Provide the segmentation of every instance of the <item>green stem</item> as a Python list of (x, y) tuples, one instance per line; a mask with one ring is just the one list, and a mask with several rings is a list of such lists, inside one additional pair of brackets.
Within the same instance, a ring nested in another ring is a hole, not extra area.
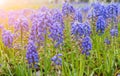
[(23, 34), (22, 30), (23, 32), (22, 27), (21, 25), (21, 45), (23, 48), (23, 37), (22, 39), (23, 35)]

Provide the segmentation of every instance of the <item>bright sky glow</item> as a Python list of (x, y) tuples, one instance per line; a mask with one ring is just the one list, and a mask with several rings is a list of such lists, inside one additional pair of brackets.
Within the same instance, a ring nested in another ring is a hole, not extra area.
[(24, 8), (37, 8), (44, 5), (48, 5), (46, 3), (49, 1), (47, 0), (0, 0), (0, 9), (4, 9), (7, 10), (5, 9), (9, 10), (14, 9), (12, 10), (17, 9), (18, 9), (21, 8), (19, 9)]
[(4, 5), (6, 1), (7, 0), (0, 0), (0, 5)]

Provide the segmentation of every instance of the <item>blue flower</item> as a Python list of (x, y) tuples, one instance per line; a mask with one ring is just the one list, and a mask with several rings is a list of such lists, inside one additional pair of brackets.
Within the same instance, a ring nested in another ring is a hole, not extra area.
[(72, 23), (71, 26), (72, 26), (71, 31), (72, 35), (75, 35), (76, 37), (80, 37), (84, 35), (84, 29), (83, 28), (84, 24), (82, 23), (80, 23), (76, 21)]
[(92, 48), (91, 38), (89, 36), (85, 36), (82, 41), (82, 54), (90, 55), (89, 54), (91, 53), (89, 52)]
[(84, 32), (84, 36), (90, 36), (91, 32), (91, 27), (89, 23), (90, 22), (85, 22), (83, 28)]
[(71, 24), (72, 26), (71, 31), (73, 36), (74, 34), (76, 37), (77, 38), (84, 36), (88, 36), (87, 35), (89, 36), (91, 33), (91, 27), (89, 23), (88, 22), (82, 23), (80, 23), (76, 21)]
[(26, 58), (28, 61), (29, 67), (31, 68), (35, 67), (33, 68), (39, 68), (35, 66), (38, 64), (39, 60), (39, 59), (37, 51), (35, 44), (32, 40), (29, 40), (28, 46), (27, 47)]
[(108, 18), (113, 18), (118, 16), (118, 5), (114, 3), (110, 4), (106, 7), (106, 14)]
[(29, 30), (29, 26), (28, 19), (24, 16), (20, 16), (15, 22), (14, 24), (15, 32), (20, 31), (20, 30), (25, 31), (25, 32)]
[(58, 54), (54, 56), (51, 58), (51, 62), (52, 61), (57, 65), (62, 65), (62, 59), (58, 56), (62, 56), (62, 54)]
[(44, 41), (44, 38), (49, 29), (53, 22), (52, 18), (52, 14), (51, 14), (50, 10), (44, 7), (45, 8), (42, 8), (39, 10), (34, 14), (32, 14), (31, 18), (32, 26), (29, 39), (33, 40), (37, 45), (43, 45)]
[(120, 4), (118, 7), (118, 14), (120, 17)]
[(55, 47), (58, 47), (63, 41), (63, 37), (64, 23), (62, 17), (62, 13), (61, 15), (60, 11), (56, 10), (55, 14), (54, 12), (52, 19), (53, 17), (53, 23), (50, 27), (49, 31), (50, 31), (49, 37), (52, 38), (53, 42), (55, 43)]
[(90, 11), (90, 6), (85, 6), (87, 7), (84, 7), (80, 10), (84, 13), (88, 13), (89, 9)]
[(55, 43), (55, 47), (56, 47), (63, 42), (63, 32), (64, 28), (63, 28), (61, 23), (57, 22), (56, 22), (51, 26), (50, 30), (50, 34), (49, 37), (52, 38)]
[(73, 6), (67, 2), (65, 2), (62, 7), (62, 12), (64, 16), (70, 15), (71, 14), (75, 12), (75, 10)]
[(74, 20), (79, 21), (77, 22), (82, 22), (82, 14), (80, 10), (81, 9), (76, 9), (75, 14)]
[(105, 42), (108, 46), (110, 43), (110, 41), (107, 37), (104, 41), (104, 44)]
[(2, 35), (2, 40), (5, 46), (6, 46), (10, 48), (12, 47), (13, 41), (13, 34), (8, 30), (3, 30)]
[(93, 4), (92, 3), (93, 8), (93, 12), (94, 16), (98, 17), (99, 16), (104, 16), (106, 12), (106, 10), (104, 6), (98, 2)]
[(58, 22), (63, 23), (63, 16), (60, 10), (58, 9), (54, 9), (53, 11), (52, 18), (54, 22)]
[(10, 11), (8, 14), (8, 24), (10, 25), (14, 25), (16, 19), (18, 15), (17, 14), (15, 11)]
[(112, 37), (117, 36), (118, 36), (118, 27), (114, 26), (116, 27), (114, 27), (110, 30), (110, 34)]
[(96, 23), (96, 32), (103, 33), (104, 33), (106, 25), (106, 21), (104, 17), (103, 16), (99, 16)]

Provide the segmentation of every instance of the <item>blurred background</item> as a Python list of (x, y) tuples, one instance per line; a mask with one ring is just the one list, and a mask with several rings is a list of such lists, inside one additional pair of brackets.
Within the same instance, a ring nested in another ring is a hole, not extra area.
[[(35, 8), (33, 9), (37, 8), (36, 9), (41, 7), (44, 6), (50, 6), (48, 7), (52, 6), (56, 6), (56, 7), (60, 5), (65, 1), (67, 1), (65, 0), (0, 0), (0, 9), (9, 10), (19, 9), (26, 8)], [(72, 3), (79, 3), (77, 4), (82, 3), (91, 3), (95, 1), (96, 1), (98, 0), (66, 0), (68, 1)], [(106, 2), (112, 2), (110, 1), (116, 2), (120, 2), (120, 0), (101, 0), (99, 1)]]

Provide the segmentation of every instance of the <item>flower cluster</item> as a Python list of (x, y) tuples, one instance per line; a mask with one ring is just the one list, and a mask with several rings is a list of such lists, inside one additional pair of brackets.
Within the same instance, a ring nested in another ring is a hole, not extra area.
[(89, 7), (87, 6), (85, 7), (84, 7), (80, 10), (84, 13), (88, 13), (89, 9), (90, 11), (90, 5)]
[(10, 48), (12, 47), (13, 41), (13, 34), (8, 30), (3, 30), (2, 36), (2, 40), (4, 44), (4, 45)]
[(82, 14), (80, 9), (76, 9), (75, 11), (75, 15), (74, 20), (82, 23)]
[(53, 63), (57, 65), (62, 65), (62, 59), (58, 56), (62, 56), (62, 54), (58, 54), (54, 56), (51, 58), (51, 61), (55, 62)]
[(101, 16), (105, 16), (106, 14), (106, 10), (105, 6), (104, 6), (98, 2), (93, 4), (92, 3), (93, 9), (93, 13), (95, 17)]
[(28, 46), (27, 47), (26, 58), (28, 61), (29, 67), (31, 68), (35, 67), (33, 68), (38, 68), (38, 65), (37, 65), (39, 61), (39, 59), (37, 51), (35, 44), (32, 40), (29, 40)]
[(71, 14), (75, 12), (75, 10), (73, 6), (67, 2), (65, 2), (62, 7), (62, 12), (64, 16), (70, 15)]
[(70, 25), (72, 25), (71, 32), (73, 36), (74, 34), (77, 39), (82, 36), (84, 35), (83, 24), (84, 23), (80, 23), (76, 21)]
[(107, 38), (105, 38), (104, 43), (108, 45), (110, 44), (110, 40)]
[(82, 54), (90, 55), (89, 54), (91, 53), (89, 52), (92, 48), (92, 45), (91, 40), (89, 36), (85, 36), (82, 41)]
[(72, 27), (71, 31), (72, 29), (72, 34), (79, 38), (79, 37), (84, 36), (89, 36), (91, 33), (91, 27), (88, 22), (82, 23), (76, 22), (76, 20), (73, 24), (72, 22)]
[(115, 26), (110, 30), (110, 34), (112, 37), (117, 36), (118, 36), (118, 30), (117, 26)]
[(106, 25), (106, 22), (104, 17), (103, 16), (99, 16), (96, 23), (96, 31), (100, 33), (104, 33)]
[(62, 13), (61, 15), (60, 11), (56, 10), (55, 14), (54, 12), (52, 19), (53, 17), (53, 23), (50, 27), (50, 31), (49, 29), (50, 33), (49, 37), (52, 38), (53, 42), (54, 40), (55, 46), (56, 47), (61, 43), (63, 42), (63, 35), (64, 25), (62, 17)]
[(27, 31), (29, 30), (28, 26), (29, 27), (28, 19), (24, 16), (20, 16), (15, 22), (14, 24), (15, 32), (20, 31), (18, 30)]
[(35, 41), (35, 43), (42, 44), (42, 43), (44, 40), (44, 36), (47, 32), (47, 28), (48, 30), (49, 28), (52, 24), (53, 23), (52, 20), (51, 16), (52, 18), (52, 16), (49, 9), (45, 8), (41, 8), (41, 9), (36, 12), (38, 13), (34, 13), (31, 17), (32, 25), (30, 37), (31, 40)]
[(8, 24), (10, 25), (14, 25), (16, 19), (18, 15), (17, 12), (13, 11), (10, 11), (8, 14)]
[(111, 4), (109, 4), (106, 8), (106, 14), (108, 18), (116, 18), (114, 17), (118, 16), (118, 5), (113, 3)]
[(52, 18), (54, 22), (58, 22), (63, 23), (63, 16), (60, 10), (58, 9), (54, 9), (53, 13), (52, 11), (53, 15), (52, 13)]
[(89, 23), (90, 22), (85, 22), (83, 28), (84, 32), (84, 36), (90, 36), (91, 32), (91, 27)]

